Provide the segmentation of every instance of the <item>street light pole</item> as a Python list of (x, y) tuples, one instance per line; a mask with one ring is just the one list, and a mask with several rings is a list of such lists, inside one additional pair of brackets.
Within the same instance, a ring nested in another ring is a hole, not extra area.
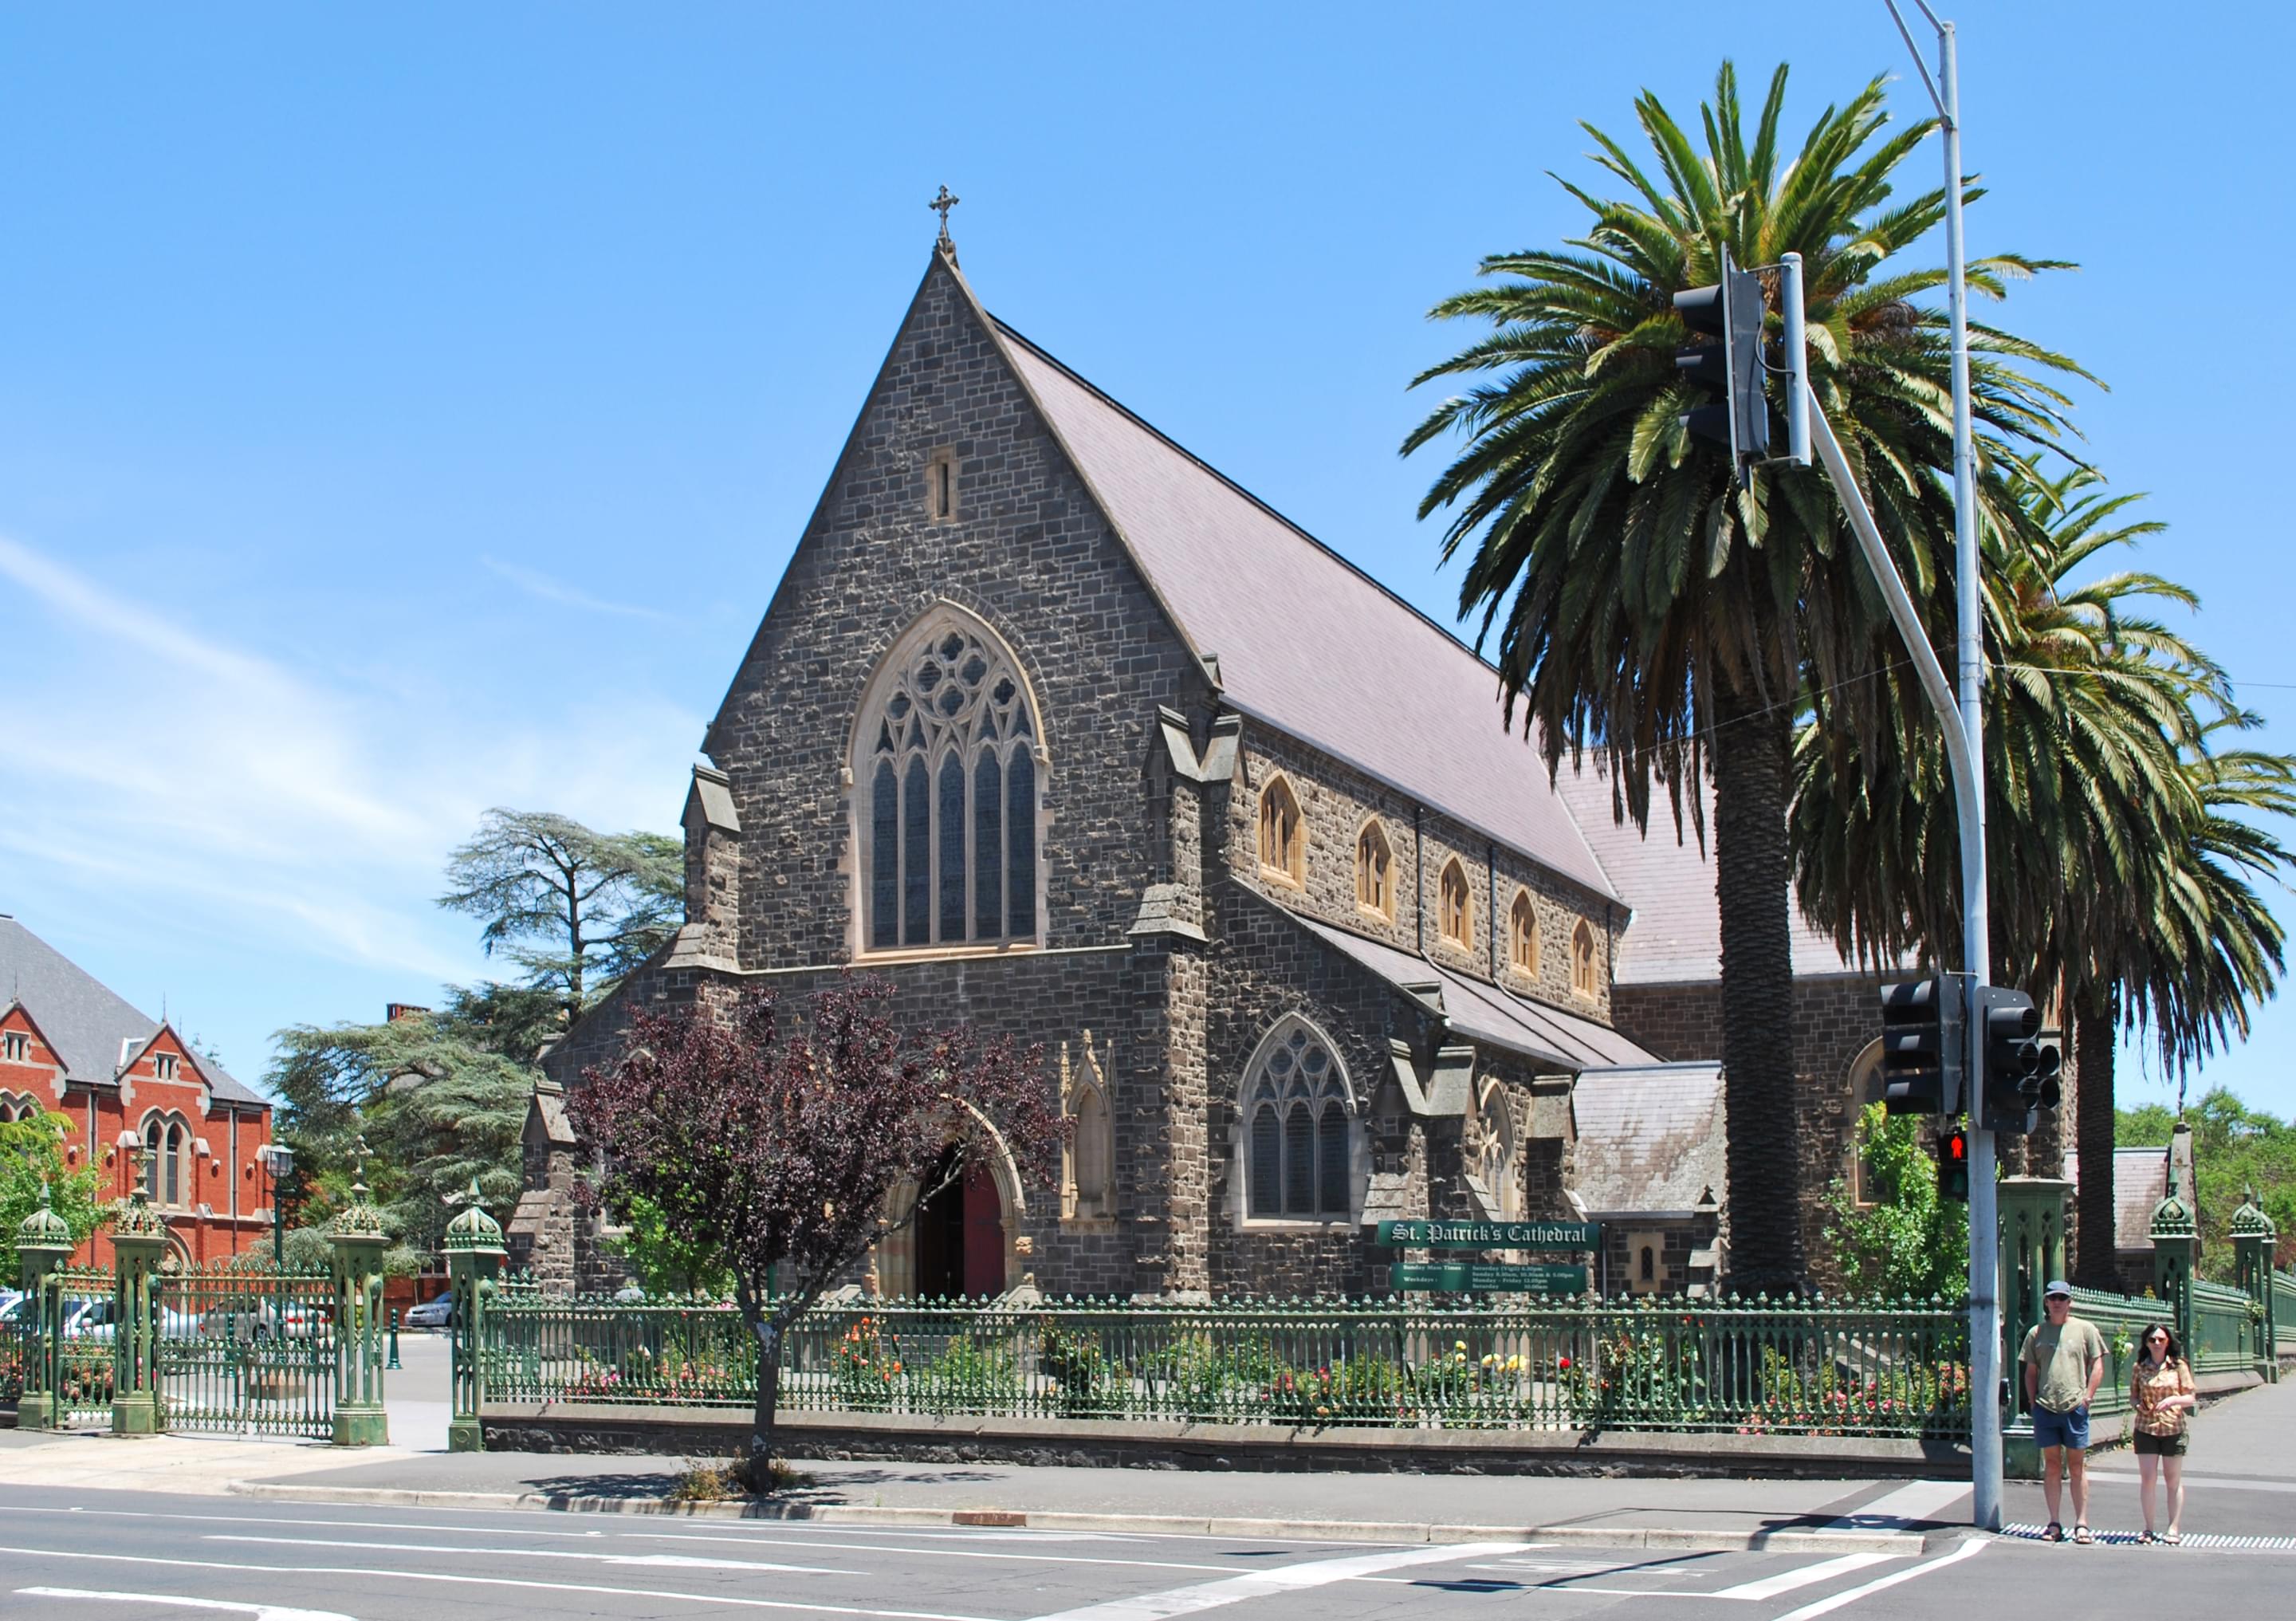
[(281, 1183), (292, 1171), (293, 1155), (292, 1148), (283, 1144), (269, 1143), (258, 1149), (258, 1156), (270, 1179), (275, 1233), (275, 1265), (283, 1269), (283, 1207), (279, 1197)]
[[(1989, 981), (1990, 959), (1986, 864), (1981, 693), (1984, 679), (1968, 343), (1956, 33), (1953, 23), (1939, 21), (1924, 0), (1915, 0), (1939, 36), (1939, 79), (1932, 82), (1894, 1), (1885, 0), (1939, 111), (1944, 150), (1948, 318), (1950, 326), (1957, 617), (1958, 717), (1967, 755), (1977, 767), (1971, 801), (1960, 816), (1964, 969), (1979, 983)], [(2001, 1429), (2002, 1324), (1998, 1288), (1995, 1134), (1985, 1128), (1981, 1098), (1982, 1022), (1964, 1020), (1968, 1045), (1964, 1070), (1968, 1105), (1972, 1521), (1980, 1529), (2000, 1527), (2003, 1459)]]

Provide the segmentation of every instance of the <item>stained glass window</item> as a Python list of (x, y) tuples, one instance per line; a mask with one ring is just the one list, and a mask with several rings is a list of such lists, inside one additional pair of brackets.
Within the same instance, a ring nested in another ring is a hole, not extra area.
[(1538, 916), (1535, 905), (1527, 891), (1519, 891), (1513, 906), (1510, 922), (1510, 965), (1519, 974), (1535, 980), (1539, 973), (1539, 942)]
[(861, 822), (864, 845), (859, 891), (866, 908), (865, 940), (872, 949), (1032, 940), (1037, 929), (1037, 723), (1013, 658), (976, 621), (945, 607), (903, 638), (873, 687), (873, 704), (855, 734), (864, 752), (854, 774), (869, 781)]
[(1275, 1107), (1271, 1103), (1262, 1103), (1253, 1113), (1250, 1178), (1250, 1211), (1253, 1216), (1275, 1216), (1280, 1214), (1280, 1191), (1283, 1147)]

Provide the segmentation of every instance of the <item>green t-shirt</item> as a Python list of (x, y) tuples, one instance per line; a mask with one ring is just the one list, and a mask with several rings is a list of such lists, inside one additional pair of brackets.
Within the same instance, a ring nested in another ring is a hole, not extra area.
[(2105, 1359), (2105, 1347), (2100, 1332), (2088, 1321), (2070, 1315), (2062, 1328), (2043, 1322), (2035, 1326), (2025, 1338), (2020, 1358), (2021, 1364), (2038, 1368), (2038, 1405), (2055, 1412), (2069, 1412), (2086, 1405), (2088, 1397), (2090, 1369)]

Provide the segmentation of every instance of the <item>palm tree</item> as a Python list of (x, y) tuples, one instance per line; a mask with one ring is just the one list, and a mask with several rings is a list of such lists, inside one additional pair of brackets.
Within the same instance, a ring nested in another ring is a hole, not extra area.
[[(1818, 119), (1795, 155), (1780, 144), (1786, 70), (1778, 68), (1751, 132), (1727, 62), (1702, 113), (1703, 153), (1649, 92), (1636, 103), (1657, 177), (1592, 125), (1596, 162), (1633, 193), (1611, 201), (1563, 183), (1594, 218), (1584, 239), (1482, 260), (1488, 284), (1436, 305), (1434, 317), (1488, 321), (1494, 331), (1414, 381), (1476, 375), (1473, 388), (1438, 407), (1404, 442), (1406, 455), (1456, 431), (1468, 440), (1422, 501), (1422, 517), (1451, 508), (1442, 554), (1471, 549), (1460, 601), (1492, 638), (1510, 725), (1517, 701), (1551, 771), (1594, 747), (1611, 765), (1624, 811), (1646, 831), (1653, 776), (1665, 786), (1680, 837), (1685, 805), (1702, 841), (1704, 774), (1712, 772), (1719, 917), (1734, 1281), (1741, 1288), (1798, 1287), (1802, 1277), (1786, 847), (1789, 752), (1795, 701), (1805, 682), (1854, 692), (1886, 654), (1878, 599), (1819, 475), (1760, 468), (1740, 488), (1725, 452), (1692, 440), (1677, 420), (1695, 401), (1673, 358), (1688, 334), (1671, 304), (1676, 292), (1716, 281), (1725, 249), (1740, 266), (1772, 266), (1788, 251), (1802, 254), (1815, 386), (1917, 597), (1934, 593), (1951, 550), (1948, 343), (1941, 313), (1912, 301), (1942, 284), (1943, 271), (1898, 261), (1943, 215), (1942, 188), (1893, 202), (1896, 172), (1932, 126), (1890, 127), (1880, 78)], [(2000, 332), (1972, 325), (1974, 411), (1988, 455), (2057, 436), (2066, 402), (2045, 374), (2078, 372), (2070, 362)], [(2046, 262), (2002, 256), (1971, 266), (1970, 284), (1992, 295)]]
[[(2113, 1050), (2123, 1024), (2151, 1024), (2170, 1068), (2186, 1067), (2245, 1024), (2247, 1003), (2269, 993), (2279, 967), (2279, 929), (2247, 880), (2287, 859), (2271, 833), (2239, 816), (2296, 809), (2295, 761), (2254, 753), (2212, 753), (2211, 734), (2256, 723), (2234, 706), (2224, 674), (2193, 645), (2146, 614), (2153, 605), (2198, 606), (2191, 592), (2154, 574), (2127, 571), (2070, 583), (2103, 554), (2161, 530), (2159, 523), (2120, 521), (2136, 496), (2107, 497), (2095, 473), (2078, 465), (2051, 479), (2025, 461), (2001, 462), (1997, 506), (2014, 524), (1986, 532), (1988, 866), (1992, 980), (2022, 986), (2044, 1004), (2062, 991), (2074, 1025), (2079, 1159), (2079, 1276), (2102, 1287), (2112, 1282)], [(1887, 718), (1861, 737), (1828, 727), (1816, 704), (1797, 736), (1793, 816), (1796, 891), (1806, 915), (1830, 926), (1843, 950), (1879, 962), (1942, 955), (1937, 946), (1960, 937), (1956, 819), (1942, 750), (1917, 700), (1893, 683), (1877, 683)]]

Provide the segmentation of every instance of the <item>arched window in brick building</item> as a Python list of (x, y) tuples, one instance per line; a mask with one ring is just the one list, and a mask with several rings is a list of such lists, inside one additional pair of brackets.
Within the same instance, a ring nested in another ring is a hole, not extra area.
[(1259, 858), (1262, 874), (1294, 885), (1304, 885), (1304, 829), (1299, 799), (1287, 778), (1279, 772), (1269, 778), (1260, 789), (1259, 805)]
[(870, 950), (1035, 941), (1038, 935), (1037, 830), (1043, 762), (1039, 720), (1016, 660), (988, 628), (972, 616), (945, 604), (903, 636), (873, 681), (857, 734), (856, 784), (864, 944)]
[(184, 1208), (191, 1203), (196, 1173), (192, 1134), (188, 1125), (180, 1116), (170, 1115), (148, 1117), (144, 1128), (145, 1163), (144, 1169), (144, 1189), (149, 1203), (163, 1208)]
[(1375, 817), (1365, 822), (1357, 840), (1356, 867), (1358, 908), (1391, 922), (1393, 915), (1393, 858), (1391, 846), (1382, 822)]
[(1539, 975), (1540, 960), (1539, 923), (1536, 906), (1527, 890), (1519, 890), (1511, 909), (1509, 934), (1509, 965), (1516, 975), (1535, 981)]
[(1599, 991), (1595, 937), (1590, 925), (1582, 919), (1572, 932), (1571, 977), (1573, 990), (1579, 996), (1590, 999), (1596, 998)]
[(1243, 1087), (1246, 1134), (1246, 1214), (1252, 1218), (1342, 1222), (1350, 1218), (1356, 1197), (1357, 1120), (1348, 1082), (1327, 1039), (1297, 1016), (1283, 1020), (1262, 1044)]
[(1439, 899), (1439, 926), (1445, 942), (1463, 949), (1472, 948), (1472, 889), (1461, 861), (1456, 856), (1446, 862), (1440, 876)]
[(0, 1123), (35, 1119), (42, 1112), (39, 1101), (31, 1096), (0, 1092)]

